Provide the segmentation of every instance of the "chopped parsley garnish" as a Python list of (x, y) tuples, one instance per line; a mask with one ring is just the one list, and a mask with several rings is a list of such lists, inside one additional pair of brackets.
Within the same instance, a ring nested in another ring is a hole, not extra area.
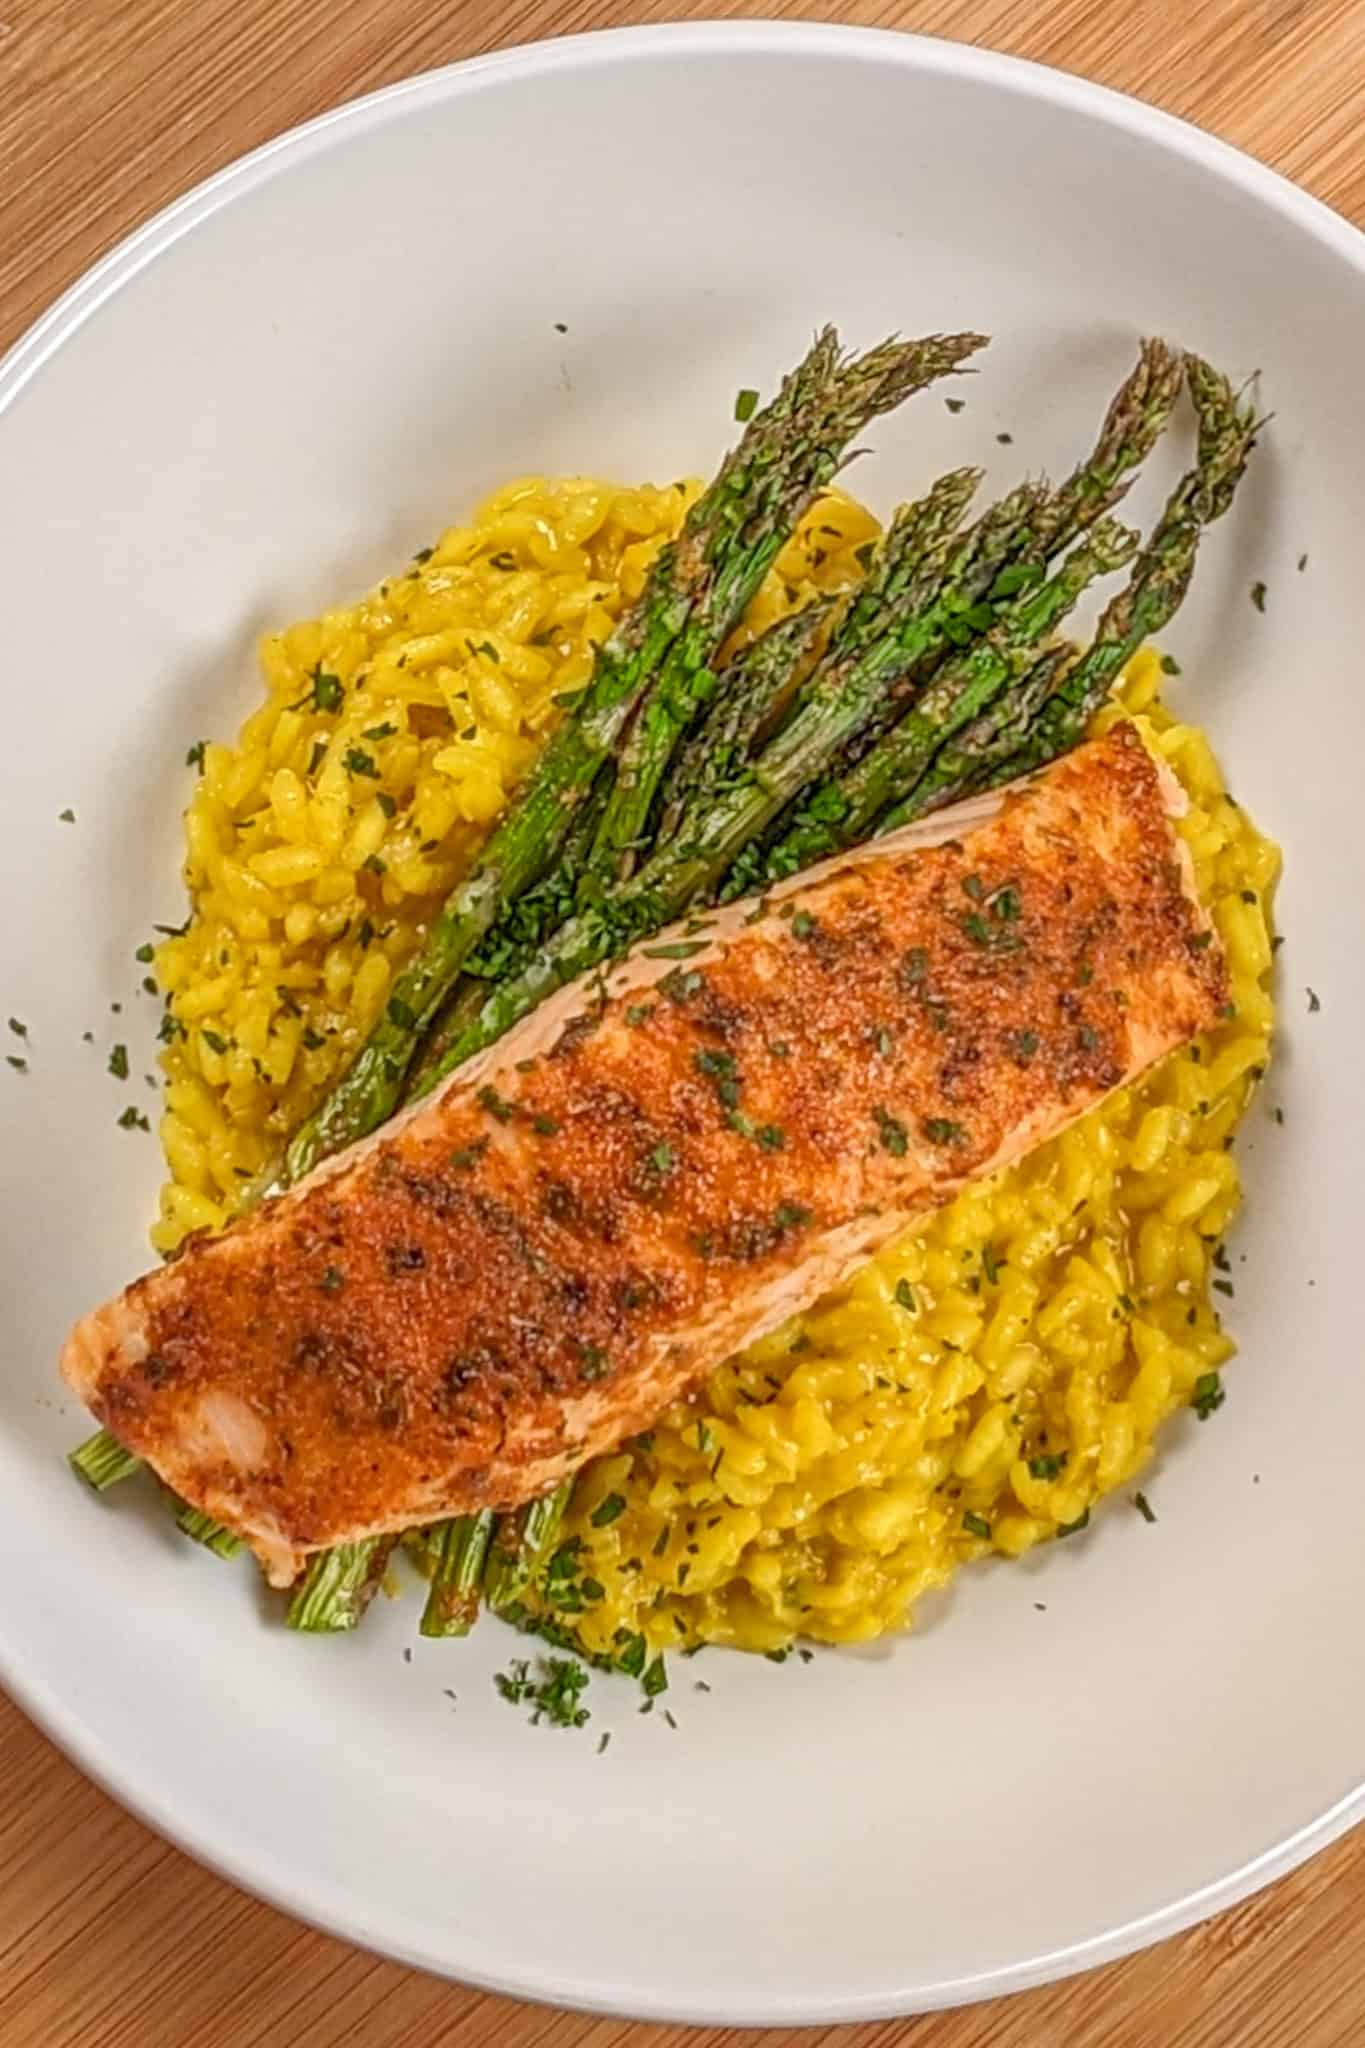
[(947, 397), (944, 402), (947, 410), (954, 415), (959, 414), (965, 409), (966, 400), (956, 397)]
[(1263, 614), (1266, 608), (1267, 586), (1263, 580), (1257, 580), (1251, 585), (1250, 594), (1251, 602), (1258, 612)]
[(313, 710), (330, 713), (339, 710), (343, 697), (343, 686), (336, 675), (324, 670), (319, 662), (309, 674), (311, 687), (310, 700)]
[(589, 1518), (592, 1526), (596, 1528), (603, 1528), (608, 1526), (624, 1512), (626, 1506), (625, 1497), (615, 1491), (606, 1495), (592, 1511)]
[(912, 1287), (907, 1279), (902, 1278), (897, 1282), (894, 1292), (894, 1298), (897, 1304), (908, 1311), (914, 1312), (917, 1306)]
[(1181, 666), (1175, 658), (1168, 653), (1163, 653), (1160, 659), (1160, 665), (1163, 673), (1172, 676), (1179, 676), (1182, 672)]
[(643, 1673), (641, 1679), (642, 1689), (648, 1699), (653, 1699), (668, 1689), (668, 1680), (664, 1657), (662, 1653), (655, 1656)]
[(925, 1136), (931, 1143), (945, 1145), (963, 1141), (966, 1135), (963, 1126), (953, 1121), (942, 1118), (929, 1118), (924, 1120), (922, 1127)]
[(220, 1056), (225, 1055), (229, 1050), (229, 1042), (217, 1032), (204, 1026), (201, 1030), (201, 1036), (212, 1052)]
[(1005, 1262), (995, 1252), (992, 1246), (986, 1245), (982, 1252), (982, 1266), (987, 1283), (992, 1286), (997, 1284), (999, 1273)]
[(969, 1510), (963, 1514), (962, 1526), (968, 1533), (985, 1540), (989, 1540), (991, 1536), (991, 1528), (989, 1522), (979, 1514)]
[(20, 1055), (6, 1054), (6, 1063), (14, 1070), (19, 1073), (26, 1073), (28, 1069), (28, 1060)]
[(1308, 998), (1308, 1012), (1312, 1014), (1321, 1011), (1321, 1002), (1316, 992), (1310, 987), (1305, 990)]
[(349, 774), (377, 780), (379, 776), (379, 771), (372, 756), (360, 747), (353, 746), (348, 748), (343, 758), (343, 765)]
[(8, 1020), (8, 1026), (11, 1032), (22, 1039), (28, 1039), (28, 1026), (17, 1018), (12, 1016)]
[(150, 942), (145, 942), (135, 949), (134, 957), (140, 964), (151, 964), (154, 958), (154, 949)]
[(784, 1130), (780, 1126), (770, 1123), (756, 1127), (752, 1134), (762, 1149), (773, 1151), (781, 1150), (785, 1147), (786, 1139)]
[(592, 1343), (579, 1339), (577, 1345), (582, 1377), (589, 1381), (595, 1381), (605, 1377), (609, 1369), (607, 1355), (602, 1348)]
[(1134, 1495), (1133, 1504), (1147, 1524), (1154, 1524), (1158, 1519), (1145, 1493), (1139, 1491)]
[(684, 1005), (705, 986), (705, 977), (699, 970), (674, 968), (661, 978), (657, 985), (659, 992), (678, 1005)]
[(803, 1226), (811, 1221), (811, 1211), (802, 1205), (783, 1200), (774, 1211), (774, 1225), (780, 1233)]
[(790, 928), (793, 936), (799, 940), (806, 940), (817, 930), (817, 920), (812, 914), (804, 910), (797, 910), (790, 919)]
[(548, 1113), (538, 1112), (531, 1117), (531, 1129), (539, 1136), (550, 1137), (558, 1134), (561, 1128), (559, 1121)]
[(1226, 1395), (1219, 1371), (1210, 1371), (1202, 1374), (1196, 1379), (1191, 1400), (1191, 1405), (1199, 1421), (1205, 1421), (1225, 1403)]
[(149, 1122), (146, 1116), (134, 1106), (130, 1105), (122, 1113), (117, 1120), (120, 1127), (124, 1129), (139, 1129), (145, 1132), (150, 1130)]
[(362, 731), (361, 738), (372, 741), (379, 741), (396, 734), (398, 728), (390, 722), (385, 721)]
[(1041, 1454), (1031, 1457), (1028, 1462), (1029, 1475), (1040, 1481), (1051, 1481), (1058, 1477), (1068, 1463), (1068, 1453)]
[(658, 946), (641, 948), (644, 957), (674, 960), (686, 960), (706, 950), (707, 941), (702, 940), (672, 942)]
[(894, 1157), (900, 1158), (905, 1156), (908, 1148), (908, 1135), (905, 1125), (879, 1105), (873, 1110), (881, 1145)]
[(494, 1682), (499, 1695), (511, 1705), (529, 1704), (532, 1708), (531, 1723), (537, 1725), (544, 1720), (557, 1727), (582, 1727), (590, 1717), (589, 1710), (580, 1703), (590, 1680), (589, 1670), (575, 1658), (553, 1656), (541, 1660), (541, 1675), (533, 1677), (528, 1660), (514, 1659), (506, 1672), (495, 1674)]
[(728, 1110), (738, 1106), (740, 1088), (735, 1061), (731, 1054), (711, 1048), (705, 1048), (694, 1054), (694, 1066), (697, 1072), (714, 1082), (719, 1099)]
[(509, 1122), (516, 1114), (516, 1106), (499, 1094), (491, 1084), (486, 1084), (480, 1088), (476, 1099), (480, 1107), (501, 1122)]
[(1063, 1538), (1080, 1532), (1088, 1526), (1090, 1519), (1090, 1510), (1087, 1506), (1081, 1516), (1072, 1522), (1059, 1524), (1056, 1533), (1058, 1538)]
[(67, 808), (58, 813), (59, 822), (75, 823), (76, 819), (76, 815), (73, 809)]
[(759, 396), (758, 391), (752, 388), (743, 388), (737, 393), (734, 405), (734, 418), (737, 422), (746, 423), (751, 419), (757, 407)]
[(185, 765), (195, 767), (201, 776), (204, 771), (204, 756), (207, 742), (202, 739), (195, 742), (187, 751), (185, 757)]
[(319, 1283), (320, 1290), (325, 1293), (332, 1294), (340, 1291), (344, 1284), (344, 1275), (341, 1269), (333, 1265), (329, 1265), (325, 1268)]
[(110, 1051), (107, 1067), (108, 1072), (120, 1081), (128, 1079), (129, 1069), (129, 1061), (126, 1045), (117, 1042)]

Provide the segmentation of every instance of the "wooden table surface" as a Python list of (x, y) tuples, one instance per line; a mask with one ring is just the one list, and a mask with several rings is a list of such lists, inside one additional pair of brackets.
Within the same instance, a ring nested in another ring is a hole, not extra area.
[[(512, 41), (620, 23), (722, 13), (844, 19), (955, 36), (1049, 61), (1150, 99), (1239, 143), (1365, 225), (1365, 151), (1357, 110), (1365, 79), (1365, 0), (835, 0), (753, 5), (686, 0), (174, 0), (0, 0), (0, 350), (115, 240), (189, 186), (250, 147), (340, 100), (416, 71)], [(4, 2048), (437, 2048), (458, 2042), (498, 2048), (712, 2048), (750, 2038), (811, 2044), (836, 2030), (774, 2030), (763, 2037), (598, 2020), (514, 2004), (418, 1976), (306, 1929), (240, 1894), (157, 1839), (85, 1780), (0, 1697), (0, 2041)], [(1365, 2041), (1365, 1829), (1258, 1898), (1160, 1949), (1046, 1991), (949, 2015), (837, 2030), (845, 2048), (1311, 2048)]]

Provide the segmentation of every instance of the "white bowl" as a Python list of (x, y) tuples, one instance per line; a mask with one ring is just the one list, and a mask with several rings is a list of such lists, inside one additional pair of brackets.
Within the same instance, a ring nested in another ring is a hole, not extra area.
[[(1069, 78), (951, 45), (842, 29), (716, 24), (592, 37), (514, 51), (412, 81), (317, 120), (209, 182), (119, 248), (41, 322), (0, 371), (0, 585), (7, 667), (3, 1006), (29, 1024), (29, 1074), (1, 1070), (7, 1341), (0, 1475), (8, 1547), (0, 1667), (19, 1698), (88, 1771), (187, 1849), (291, 1911), (415, 1964), (559, 2003), (703, 2021), (816, 2022), (902, 2012), (1029, 1985), (1149, 1942), (1247, 1893), (1337, 1834), (1361, 1812), (1365, 1757), (1360, 1202), (1365, 1136), (1360, 800), (1365, 284), (1362, 237), (1271, 174), (1178, 122)], [(1182, 703), (1213, 729), (1238, 793), (1285, 843), (1282, 1045), (1242, 1148), (1250, 1194), (1230, 1315), (1244, 1347), (1216, 1422), (1172, 1429), (1156, 1480), (1157, 1527), (1117, 1503), (1087, 1538), (1023, 1566), (970, 1572), (941, 1623), (881, 1651), (783, 1667), (721, 1654), (675, 1675), (676, 1732), (598, 1678), (587, 1736), (529, 1730), (489, 1683), (519, 1644), (495, 1625), (461, 1645), (416, 1643), (413, 1603), (380, 1604), (354, 1639), (305, 1641), (268, 1622), (251, 1575), (181, 1542), (152, 1502), (82, 1494), (61, 1462), (84, 1420), (57, 1392), (53, 1358), (72, 1316), (140, 1269), (159, 1167), (154, 1140), (115, 1127), (153, 1054), (154, 1015), (131, 954), (153, 921), (179, 918), (178, 828), (188, 742), (232, 730), (255, 694), (253, 636), (356, 590), (516, 471), (585, 469), (661, 479), (715, 462), (739, 386), (768, 386), (826, 317), (861, 344), (887, 331), (980, 326), (998, 336), (956, 417), (931, 393), (879, 428), (856, 485), (884, 506), (956, 460), (1060, 468), (1083, 445), (1141, 330), (1161, 331), (1263, 381), (1277, 418), (1174, 634)], [(112, 1038), (134, 1047), (129, 1090), (104, 1073)]]

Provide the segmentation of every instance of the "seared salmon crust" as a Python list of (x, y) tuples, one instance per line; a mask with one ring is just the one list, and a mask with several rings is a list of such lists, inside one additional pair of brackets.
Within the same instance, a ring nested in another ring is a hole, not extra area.
[(581, 1463), (645, 1425), (732, 1351), (806, 1306), (915, 1216), (1038, 1143), (1209, 1024), (1226, 998), (1225, 969), (1173, 820), (1177, 793), (1128, 723), (1057, 763), (963, 837), (925, 848), (911, 827), (773, 892), (677, 926), (600, 975), (564, 991), (411, 1111), (216, 1238), (201, 1238), (76, 1327), (62, 1369), (99, 1418), (185, 1499), (242, 1534), (277, 1583), (287, 1583), (312, 1549), (539, 1495)]

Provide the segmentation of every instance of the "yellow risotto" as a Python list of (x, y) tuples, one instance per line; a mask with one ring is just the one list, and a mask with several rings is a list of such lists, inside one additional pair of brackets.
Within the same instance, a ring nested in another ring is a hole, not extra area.
[[(1182, 828), (1231, 963), (1234, 1003), (1219, 1027), (1005, 1173), (968, 1191), (872, 1262), (843, 1290), (717, 1371), (700, 1396), (579, 1476), (555, 1565), (536, 1600), (593, 1651), (610, 1655), (638, 1634), (654, 1649), (714, 1641), (773, 1652), (794, 1640), (857, 1641), (906, 1625), (916, 1598), (969, 1560), (1078, 1530), (1104, 1494), (1133, 1487), (1164, 1418), (1192, 1401), (1206, 1413), (1222, 1398), (1217, 1372), (1232, 1350), (1211, 1298), (1241, 1190), (1231, 1137), (1268, 1056), (1272, 1026), (1270, 905), (1280, 857), (1228, 795), (1205, 737), (1161, 704), (1161, 661), (1148, 651), (1129, 666), (1121, 698), (1192, 800)], [(345, 1064), (382, 1009), (390, 983), (558, 715), (555, 699), (586, 680), (593, 652), (679, 522), (696, 486), (622, 489), (588, 479), (515, 482), (360, 603), (265, 640), (266, 701), (231, 747), (207, 744), (186, 824), (190, 925), (156, 950), (156, 975), (168, 997), (163, 1142), (169, 1173), (152, 1239), (168, 1252), (191, 1230), (217, 1227)], [(749, 634), (810, 596), (854, 583), (876, 520), (842, 493), (827, 493), (804, 520), (744, 621)]]

